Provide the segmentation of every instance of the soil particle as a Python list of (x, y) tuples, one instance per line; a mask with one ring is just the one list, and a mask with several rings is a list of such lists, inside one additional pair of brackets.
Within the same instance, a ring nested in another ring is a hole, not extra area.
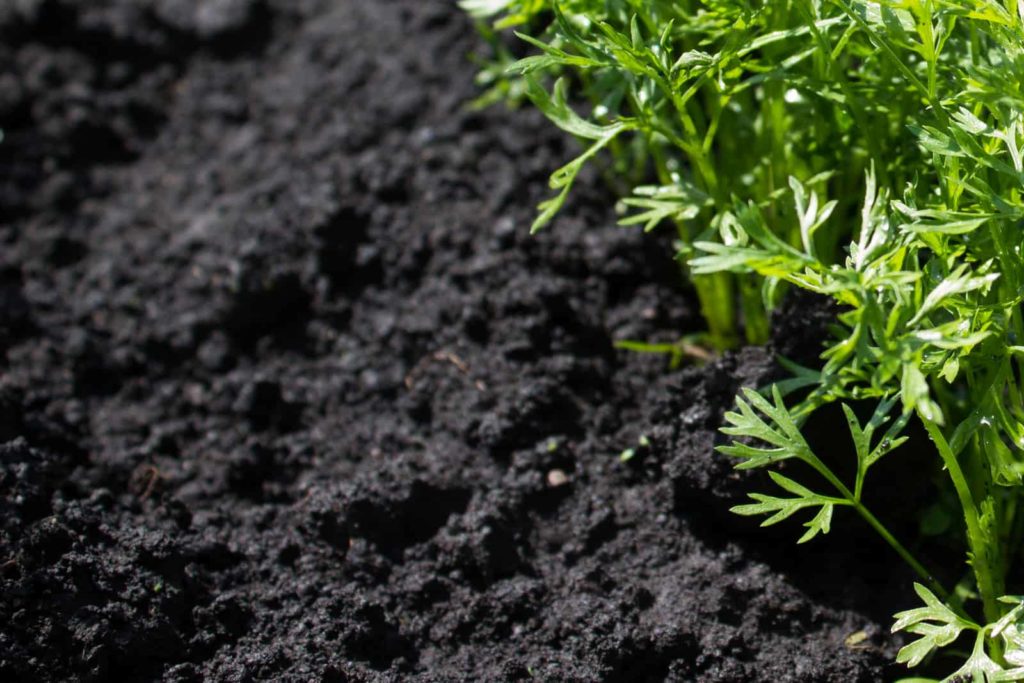
[[(889, 676), (894, 645), (883, 626), (908, 578), (876, 545), (854, 550), (832, 539), (795, 552), (792, 527), (765, 536), (725, 511), (750, 488), (714, 450), (717, 428), (738, 387), (760, 385), (776, 372), (765, 349), (749, 349), (672, 374), (660, 358), (615, 351), (615, 339), (671, 340), (699, 325), (696, 307), (680, 286), (667, 237), (617, 229), (606, 190), (586, 172), (565, 216), (539, 237), (527, 233), (548, 172), (570, 158), (571, 146), (533, 111), (468, 111), (476, 90), (468, 54), (482, 48), (466, 18), (448, 1), (208, 0), (40, 0), (5, 4), (0, 11), (0, 245), (0, 680), (575, 681), (875, 681)], [(870, 637), (851, 650), (844, 639), (863, 629)]]

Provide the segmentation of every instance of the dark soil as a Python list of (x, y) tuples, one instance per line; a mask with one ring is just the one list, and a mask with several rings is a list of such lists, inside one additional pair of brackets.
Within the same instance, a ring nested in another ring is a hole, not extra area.
[[(472, 113), (474, 31), (451, 2), (439, 0), (20, 0), (0, 5), (0, 444), (0, 681), (136, 680), (441, 681), (874, 681), (893, 676), (888, 617), (906, 596), (909, 577), (853, 519), (836, 516), (844, 532), (796, 549), (797, 524), (766, 533), (726, 512), (749, 488), (712, 449), (720, 417), (740, 385), (762, 385), (774, 372), (767, 349), (749, 349), (700, 368), (668, 373), (662, 359), (615, 351), (613, 339), (669, 339), (700, 324), (663, 240), (616, 228), (607, 192), (588, 176), (558, 224), (534, 239), (526, 232), (550, 171), (571, 153), (561, 136), (532, 111)], [(779, 344), (799, 356), (821, 327), (798, 305), (776, 319)], [(643, 434), (651, 441), (627, 464), (617, 458)], [(869, 637), (854, 647), (843, 641), (861, 630)]]

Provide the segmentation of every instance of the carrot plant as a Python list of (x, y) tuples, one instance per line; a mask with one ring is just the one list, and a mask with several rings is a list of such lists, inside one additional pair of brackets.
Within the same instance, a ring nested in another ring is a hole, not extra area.
[[(922, 606), (897, 614), (893, 629), (913, 636), (897, 658), (912, 667), (944, 650), (962, 661), (947, 680), (1024, 681), (1024, 597), (1009, 594), (1024, 532), (1024, 319), (1024, 231), (1024, 2), (1005, 0), (465, 0), (463, 6), (498, 29), (514, 28), (534, 53), (489, 75), (509, 97), (524, 92), (550, 120), (583, 143), (583, 152), (550, 177), (554, 195), (540, 206), (534, 230), (548, 224), (564, 204), (583, 166), (596, 160), (625, 191), (623, 225), (675, 225), (681, 258), (702, 304), (711, 343), (720, 348), (767, 339), (769, 312), (788, 288), (797, 287), (836, 301), (839, 312), (818, 369), (796, 368), (793, 378), (761, 392), (745, 389), (722, 432), (737, 439), (720, 449), (745, 468), (766, 468), (776, 488), (733, 510), (774, 524), (799, 513), (810, 514), (800, 543), (830, 531), (836, 511), (848, 510), (878, 532), (921, 578), (915, 587)], [(936, 576), (957, 576), (955, 564), (931, 569), (863, 502), (873, 466), (906, 443), (914, 420), (924, 426), (940, 483), (963, 526), (947, 531), (965, 545), (966, 563), (956, 585), (942, 585)], [(803, 436), (802, 427), (816, 409), (840, 403), (857, 459), (850, 478), (843, 479)], [(868, 420), (859, 419), (853, 406), (874, 405)]]
[[(848, 32), (849, 19), (810, 2), (771, 2), (760, 8), (731, 0), (706, 3), (675, 0), (512, 0), (467, 0), (464, 5), (479, 13), (502, 12), (496, 25), (529, 31), (518, 35), (540, 52), (512, 64), (504, 92), (525, 93), (555, 124), (585, 143), (584, 152), (550, 176), (555, 195), (543, 203), (532, 229), (544, 227), (563, 206), (582, 167), (606, 150), (612, 176), (626, 188), (624, 225), (641, 225), (649, 230), (664, 222), (674, 224), (682, 257), (690, 257), (695, 242), (716, 239), (737, 198), (753, 202), (769, 215), (780, 238), (796, 246), (809, 240), (825, 260), (836, 257), (838, 244), (850, 231), (840, 222), (823, 225), (830, 212), (850, 213), (865, 171), (873, 160), (883, 180), (902, 183), (922, 153), (907, 137), (901, 122), (921, 104), (895, 77), (895, 67), (880, 59), (869, 39)], [(740, 342), (763, 343), (768, 337), (767, 307), (778, 299), (778, 279), (767, 282), (746, 274), (719, 272), (690, 275), (707, 323), (710, 345), (726, 349)], [(804, 206), (793, 207), (791, 178), (800, 178)], [(588, 109), (584, 117), (569, 105), (569, 100)], [(865, 73), (865, 83), (850, 83), (857, 71)], [(799, 207), (808, 222), (792, 221)], [(837, 197), (818, 206), (818, 194)], [(871, 89), (873, 100), (864, 101), (862, 89)]]

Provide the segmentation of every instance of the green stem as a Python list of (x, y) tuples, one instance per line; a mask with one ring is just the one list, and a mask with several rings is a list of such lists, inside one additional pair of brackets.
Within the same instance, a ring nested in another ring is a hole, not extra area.
[(944, 601), (948, 601), (950, 595), (938, 581), (893, 535), (862, 503), (855, 502), (854, 507), (862, 517), (924, 581), (929, 589)]
[[(737, 342), (736, 325), (733, 300), (733, 275), (726, 273), (702, 276), (691, 276), (685, 264), (680, 265), (684, 282), (688, 280), (693, 284), (703, 316), (708, 325), (709, 336), (713, 347), (719, 351), (736, 347)], [(664, 185), (672, 184), (672, 177), (666, 160), (658, 146), (652, 146), (652, 155), (660, 182)], [(675, 220), (675, 225), (679, 240), (685, 245), (691, 245), (692, 237), (684, 221)]]
[(749, 276), (737, 276), (739, 282), (741, 306), (744, 318), (745, 336), (748, 344), (759, 345), (767, 343), (770, 337), (770, 325), (758, 282)]
[(707, 322), (713, 345), (720, 351), (736, 347), (737, 341), (733, 296), (734, 288), (734, 277), (728, 273), (717, 273), (712, 275), (698, 275), (691, 278), (699, 299), (703, 315)]
[(971, 561), (982, 600), (985, 618), (990, 623), (997, 621), (1001, 615), (996, 587), (996, 582), (990, 558), (991, 549), (982, 528), (980, 517), (969, 486), (956, 456), (936, 424), (919, 413), (920, 418), (939, 452), (952, 481), (962, 508), (967, 528), (967, 536), (972, 560)]
[(943, 600), (948, 601), (950, 594), (933, 575), (854, 495), (844, 483), (816, 456), (812, 455), (807, 462), (837, 489), (843, 497), (847, 499), (860, 515), (918, 575), (929, 589)]

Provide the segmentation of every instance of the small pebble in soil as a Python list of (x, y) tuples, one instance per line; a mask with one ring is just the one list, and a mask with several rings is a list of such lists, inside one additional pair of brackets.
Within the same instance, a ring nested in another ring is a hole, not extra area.
[(546, 480), (549, 487), (556, 488), (563, 486), (569, 483), (568, 475), (562, 469), (552, 469), (547, 473)]

